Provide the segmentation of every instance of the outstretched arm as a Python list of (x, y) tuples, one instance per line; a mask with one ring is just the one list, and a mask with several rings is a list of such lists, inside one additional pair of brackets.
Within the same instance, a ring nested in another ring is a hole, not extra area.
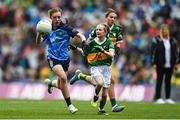
[(82, 40), (80, 41), (86, 41), (86, 40), (85, 36), (81, 33), (79, 31), (79, 34), (78, 32), (76, 36)]
[(78, 47), (75, 45), (70, 44), (69, 49), (73, 50), (77, 50), (77, 51), (81, 52), (81, 53), (84, 57), (84, 54), (82, 48)]
[(157, 42), (156, 38), (153, 38), (153, 40), (151, 46), (151, 63), (152, 65), (156, 64), (156, 56), (157, 46)]

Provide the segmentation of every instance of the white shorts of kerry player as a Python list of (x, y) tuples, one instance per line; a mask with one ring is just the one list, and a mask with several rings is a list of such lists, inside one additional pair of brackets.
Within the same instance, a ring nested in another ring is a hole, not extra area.
[[(109, 66), (95, 66), (91, 67), (91, 75), (93, 78), (93, 79), (97, 76), (102, 76), (103, 80), (104, 84), (103, 82), (103, 87), (108, 88), (110, 86), (111, 74), (111, 67)], [(93, 83), (96, 84), (96, 82), (97, 81), (93, 80)]]

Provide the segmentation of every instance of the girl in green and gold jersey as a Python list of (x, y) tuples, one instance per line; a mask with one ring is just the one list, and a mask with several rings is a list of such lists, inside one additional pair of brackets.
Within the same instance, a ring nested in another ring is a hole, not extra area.
[[(118, 16), (118, 14), (115, 10), (111, 9), (108, 9), (106, 13), (105, 12), (106, 24), (109, 26), (110, 30), (107, 36), (109, 40), (110, 39), (113, 42), (115, 50), (115, 54), (114, 61), (116, 61), (119, 55), (121, 44), (123, 45), (122, 31), (122, 27), (119, 25), (115, 24), (115, 22)], [(115, 96), (115, 89), (114, 91), (115, 83), (115, 77), (116, 79), (115, 75), (111, 75), (111, 81), (110, 86), (108, 90), (108, 95), (109, 95), (112, 107), (112, 112), (121, 112), (126, 107), (121, 105), (121, 106), (117, 104)], [(91, 33), (89, 37), (89, 42), (90, 44), (92, 39), (93, 40), (97, 37), (96, 30), (95, 28)], [(77, 48), (77, 50), (82, 52), (82, 49), (72, 45), (70, 45), (70, 47), (72, 50), (76, 50)], [(98, 96), (96, 96), (95, 94), (94, 99), (91, 103), (93, 104), (91, 105), (95, 105), (97, 104)], [(93, 62), (91, 61), (93, 57), (91, 56), (93, 55), (89, 55), (88, 59), (92, 62), (93, 65)], [(91, 84), (93, 83), (91, 81), (87, 81)]]
[[(118, 14), (115, 10), (111, 9), (108, 9), (106, 13), (105, 12), (106, 23), (110, 28), (110, 33), (109, 31), (108, 38), (114, 43), (115, 49), (115, 54), (114, 61), (117, 61), (119, 57), (120, 52), (120, 48), (123, 43), (122, 32), (122, 27), (119, 25), (118, 25), (115, 23), (118, 16)], [(120, 112), (120, 111), (124, 110), (125, 106), (119, 106), (116, 101), (115, 94), (115, 89), (114, 91), (116, 75), (112, 74), (111, 78), (111, 82), (110, 86), (108, 90), (108, 95), (109, 95), (112, 107), (112, 112)], [(96, 34), (96, 30), (93, 30), (90, 35), (89, 40), (90, 40), (96, 37), (97, 36)], [(94, 99), (94, 102), (96, 102), (96, 99)]]
[[(111, 77), (111, 67), (114, 55), (114, 45), (112, 41), (107, 37), (109, 31), (109, 27), (105, 24), (98, 24), (96, 28), (96, 37), (92, 39), (89, 43), (83, 47), (83, 51), (87, 59), (88, 63), (91, 67), (91, 76), (86, 75), (81, 72), (80, 70), (76, 70), (75, 74), (70, 80), (70, 84), (72, 84), (78, 80), (84, 80), (91, 83), (96, 86), (95, 89), (95, 96), (100, 96), (99, 95), (100, 91), (102, 88), (102, 93), (99, 108), (99, 113), (107, 115), (107, 114), (104, 109), (107, 97), (108, 89), (110, 85)], [(97, 100), (94, 104), (94, 99), (92, 102), (92, 106), (96, 107), (97, 105)], [(97, 98), (98, 101), (98, 97)]]

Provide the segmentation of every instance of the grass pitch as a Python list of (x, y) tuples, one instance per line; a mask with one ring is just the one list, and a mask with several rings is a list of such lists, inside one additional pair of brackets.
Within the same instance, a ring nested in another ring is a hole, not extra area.
[(106, 110), (109, 114), (108, 116), (102, 115), (98, 115), (97, 112), (97, 108), (92, 108), (90, 105), (90, 101), (73, 101), (74, 105), (80, 110), (75, 114), (71, 114), (67, 109), (65, 102), (62, 100), (0, 100), (0, 119), (173, 119), (180, 119), (180, 103), (176, 103), (175, 105), (171, 105), (167, 104), (160, 105), (152, 103), (134, 102), (122, 102), (121, 104), (126, 106), (126, 108), (123, 112), (115, 113), (111, 112), (111, 106), (109, 100), (107, 103), (105, 108)]

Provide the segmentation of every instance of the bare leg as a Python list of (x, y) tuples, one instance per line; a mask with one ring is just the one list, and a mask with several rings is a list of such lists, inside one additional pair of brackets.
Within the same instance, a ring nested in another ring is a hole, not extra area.
[(83, 73), (78, 69), (77, 69), (74, 75), (70, 80), (70, 84), (72, 85), (73, 84), (77, 81), (79, 80), (83, 80), (92, 85), (96, 86), (96, 83), (92, 77)]
[(59, 88), (57, 89), (61, 89), (60, 84), (60, 80), (59, 79), (57, 80), (53, 80), (51, 83), (52, 87)]
[(101, 76), (96, 76), (94, 80), (95, 80), (96, 83), (95, 94), (92, 101), (91, 100), (91, 105), (94, 107), (96, 107), (98, 103), (97, 103), (99, 96), (100, 91), (103, 86), (103, 80)]
[(61, 88), (62, 93), (64, 97), (65, 98), (69, 98), (70, 96), (69, 91), (67, 85), (67, 78), (66, 74), (61, 65), (57, 65), (53, 67), (53, 71), (57, 74), (58, 78), (58, 81), (54, 81), (53, 84), (55, 87), (60, 88)]
[(53, 82), (53, 85), (56, 87), (61, 88), (62, 93), (64, 97), (66, 103), (70, 112), (73, 114), (79, 110), (73, 106), (71, 102), (70, 96), (68, 88), (67, 80), (67, 76), (62, 66), (61, 65), (57, 65), (55, 66), (54, 66), (52, 70), (55, 72), (58, 77), (58, 80)]
[(86, 82), (94, 86), (96, 86), (96, 82), (91, 76), (87, 76), (85, 79)]

